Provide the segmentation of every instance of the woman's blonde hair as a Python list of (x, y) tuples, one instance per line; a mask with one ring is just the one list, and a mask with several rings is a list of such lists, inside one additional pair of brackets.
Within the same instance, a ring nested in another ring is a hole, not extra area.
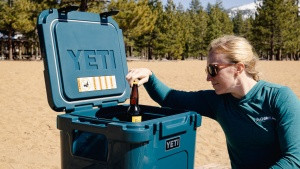
[(216, 39), (212, 41), (209, 47), (209, 52), (208, 56), (209, 58), (212, 53), (219, 54), (225, 54), (227, 60), (228, 59), (230, 62), (235, 63), (243, 63), (245, 66), (245, 70), (254, 80), (259, 81), (259, 73), (256, 69), (257, 59), (257, 55), (254, 49), (248, 40), (245, 39), (245, 38), (232, 35), (226, 35), (224, 36)]

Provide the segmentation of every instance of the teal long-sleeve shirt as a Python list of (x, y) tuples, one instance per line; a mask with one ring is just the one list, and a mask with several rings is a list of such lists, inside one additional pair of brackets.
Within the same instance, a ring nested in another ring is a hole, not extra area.
[(260, 80), (242, 99), (235, 98), (230, 94), (217, 95), (213, 90), (204, 90), (192, 92), (188, 92), (171, 89), (165, 85), (153, 74), (144, 85), (151, 98), (162, 106), (178, 109), (185, 109), (195, 111), (202, 115), (216, 120), (221, 126), (225, 134), (228, 152), (231, 162), (232, 169), (268, 169), (295, 169), (300, 168), (300, 102), (298, 97), (287, 87)]

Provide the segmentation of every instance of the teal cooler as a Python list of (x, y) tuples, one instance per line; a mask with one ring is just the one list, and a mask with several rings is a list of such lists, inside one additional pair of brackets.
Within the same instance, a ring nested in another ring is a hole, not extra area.
[(63, 169), (89, 168), (110, 169), (169, 169), (193, 169), (194, 161), (196, 130), (201, 124), (201, 116), (195, 112), (184, 110), (177, 110), (168, 108), (143, 105), (140, 106), (143, 113), (143, 121), (139, 123), (125, 122), (124, 118), (128, 105), (123, 103), (130, 97), (130, 88), (125, 78), (128, 71), (122, 34), (117, 24), (111, 17), (111, 12), (99, 14), (74, 11), (69, 9), (60, 10), (52, 9), (43, 11), (39, 16), (37, 25), (45, 68), (44, 73), (49, 105), (56, 111), (66, 112), (57, 116), (57, 126), (60, 131), (61, 145), (61, 164)]

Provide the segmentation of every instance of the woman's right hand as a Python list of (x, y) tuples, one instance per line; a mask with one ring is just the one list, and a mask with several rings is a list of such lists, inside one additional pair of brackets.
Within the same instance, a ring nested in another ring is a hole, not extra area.
[(149, 78), (152, 74), (152, 71), (150, 69), (146, 68), (136, 68), (134, 69), (130, 69), (126, 77), (126, 79), (130, 85), (131, 87), (132, 85), (135, 80), (139, 80), (138, 85), (139, 86), (147, 82), (148, 82)]

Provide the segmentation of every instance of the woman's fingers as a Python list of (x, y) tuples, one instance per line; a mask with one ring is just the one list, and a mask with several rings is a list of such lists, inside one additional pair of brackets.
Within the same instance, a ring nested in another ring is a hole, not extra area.
[(130, 85), (132, 86), (132, 85), (135, 80), (139, 80), (139, 83), (137, 84), (141, 85), (147, 82), (148, 82), (149, 76), (153, 74), (152, 73), (149, 69), (145, 68), (138, 68), (136, 69), (130, 69), (126, 77), (127, 80)]
[(149, 76), (147, 77), (145, 77), (139, 80), (138, 85), (139, 86), (143, 85), (144, 83), (148, 82), (149, 78)]

